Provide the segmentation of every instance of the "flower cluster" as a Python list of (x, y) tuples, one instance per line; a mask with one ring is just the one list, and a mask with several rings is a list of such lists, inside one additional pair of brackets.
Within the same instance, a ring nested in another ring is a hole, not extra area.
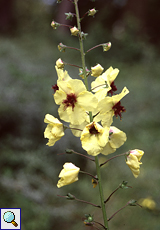
[[(59, 66), (59, 58), (55, 67), (58, 75), (58, 78), (55, 91), (54, 96), (55, 103), (59, 106), (58, 112), (61, 120), (68, 122), (70, 127), (72, 131), (75, 136), (79, 136), (82, 144), (82, 148), (86, 150), (89, 155), (95, 156), (101, 153), (105, 155), (109, 154), (113, 152), (122, 145), (126, 140), (126, 135), (121, 131), (115, 127), (110, 127), (113, 121), (113, 115), (122, 117), (121, 113), (125, 111), (124, 107), (120, 105), (120, 101), (125, 95), (129, 93), (128, 89), (125, 87), (121, 93), (113, 96), (109, 96), (108, 93), (112, 91), (112, 84), (118, 74), (119, 70), (111, 67), (107, 70), (101, 75), (100, 75), (103, 69), (99, 64), (93, 68), (91, 68), (92, 73), (91, 75), (97, 76), (96, 80), (92, 82), (91, 87), (91, 92), (88, 91), (82, 80), (76, 79), (72, 79), (68, 74), (68, 72), (58, 67)], [(49, 139), (49, 146), (54, 145), (56, 141), (60, 139), (64, 134), (63, 129), (63, 125), (57, 119), (55, 123), (51, 115), (45, 115), (50, 119), (45, 118), (45, 123), (50, 123), (47, 127), (45, 131), (45, 137)], [(57, 133), (57, 123), (61, 127), (60, 134)], [(89, 118), (92, 112), (92, 120)], [(55, 134), (52, 133), (54, 129)], [(62, 63), (61, 59), (60, 63)]]
[[(114, 117), (122, 119), (122, 113), (127, 110), (122, 106), (121, 101), (130, 91), (125, 86), (121, 92), (117, 93), (117, 88), (115, 84), (115, 80), (119, 73), (119, 69), (110, 66), (106, 71), (99, 63), (89, 69), (85, 65), (85, 60), (82, 61), (82, 67), (74, 66), (79, 68), (79, 79), (72, 79), (64, 68), (68, 64), (60, 58), (56, 61), (55, 67), (58, 77), (57, 82), (51, 87), (54, 91), (53, 95), (55, 103), (59, 106), (58, 113), (61, 120), (68, 123), (68, 126), (64, 125), (55, 117), (49, 114), (45, 116), (44, 122), (48, 124), (44, 133), (44, 137), (48, 139), (47, 145), (52, 146), (62, 137), (65, 135), (65, 129), (69, 128), (75, 136), (80, 138), (82, 147), (87, 153), (87, 154), (95, 157), (100, 154), (107, 155), (114, 153), (116, 149), (122, 146), (125, 142), (127, 138), (125, 133), (112, 125)], [(58, 188), (68, 184), (70, 184), (78, 180), (78, 174), (80, 169), (71, 163), (66, 163), (59, 176), (61, 178), (57, 183)], [(139, 170), (141, 162), (140, 161), (144, 152), (136, 149), (129, 152), (126, 156), (126, 162), (133, 174), (137, 178), (140, 172)], [(80, 49), (66, 46), (59, 42), (58, 48), (60, 52), (64, 52), (68, 48), (74, 49), (81, 52), (82, 60), (85, 54), (83, 50), (82, 43), (87, 34), (83, 33), (77, 20), (77, 26), (69, 27), (71, 35), (79, 38), (80, 44)], [(107, 42), (96, 46), (87, 51), (86, 53), (95, 48), (102, 46), (104, 51), (108, 51), (111, 47), (111, 43)], [(86, 13), (83, 17), (88, 14), (88, 16), (94, 16), (97, 12), (94, 7)], [(52, 21), (51, 26), (55, 29), (62, 24)], [(72, 20), (75, 14), (71, 13), (66, 13), (67, 19)], [(89, 74), (92, 79), (91, 84), (89, 87), (87, 79)], [(79, 17), (77, 13), (76, 14)]]
[[(125, 133), (112, 125), (114, 116), (122, 118), (122, 113), (126, 110), (121, 104), (121, 99), (130, 92), (125, 86), (120, 94), (115, 94), (117, 88), (114, 83), (119, 71), (116, 67), (114, 70), (111, 66), (103, 73), (102, 72), (104, 68), (99, 64), (94, 67), (92, 67), (90, 72), (92, 77), (93, 76), (97, 78), (91, 83), (91, 89), (89, 92), (81, 79), (73, 79), (69, 76), (67, 71), (60, 67), (63, 63), (61, 59), (58, 59), (55, 66), (58, 77), (57, 83), (52, 87), (56, 90), (53, 96), (56, 104), (59, 105), (58, 113), (61, 120), (69, 123), (69, 127), (72, 131), (73, 135), (80, 137), (82, 147), (89, 155), (96, 156), (101, 153), (107, 155), (116, 151), (116, 149), (123, 145), (127, 138)], [(64, 135), (64, 126), (59, 120), (51, 115), (47, 114), (44, 120), (45, 123), (48, 123), (44, 133), (44, 137), (49, 139), (47, 145), (52, 146)], [(139, 165), (141, 164), (140, 159), (143, 155), (142, 151), (137, 150), (131, 151), (127, 158), (126, 163), (130, 168), (136, 178), (139, 174)], [(76, 176), (76, 180), (71, 178), (71, 180), (61, 179), (57, 186), (60, 187), (78, 180)], [(65, 167), (60, 176), (64, 173)]]

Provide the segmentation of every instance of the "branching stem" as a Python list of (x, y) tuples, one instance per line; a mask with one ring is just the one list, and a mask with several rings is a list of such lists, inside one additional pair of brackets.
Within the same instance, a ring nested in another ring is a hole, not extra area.
[(100, 164), (100, 168), (101, 167), (107, 163), (111, 160), (117, 158), (117, 157), (126, 155), (126, 153), (124, 153), (114, 156), (111, 158), (105, 161), (104, 163)]
[[(93, 204), (93, 203), (87, 201), (81, 200), (77, 198), (73, 195), (72, 194), (73, 200), (74, 200), (84, 203), (89, 204), (95, 207), (100, 208), (101, 208), (101, 206)], [(56, 195), (60, 197), (67, 198), (67, 196)]]

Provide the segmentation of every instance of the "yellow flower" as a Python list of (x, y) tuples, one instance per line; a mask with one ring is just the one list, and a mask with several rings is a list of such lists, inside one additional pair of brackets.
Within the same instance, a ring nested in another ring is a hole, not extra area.
[(150, 197), (148, 197), (146, 198), (140, 199), (138, 203), (143, 207), (151, 210), (155, 210), (156, 206), (156, 202)]
[(91, 76), (98, 77), (102, 72), (104, 68), (99, 64), (95, 65), (97, 66), (91, 67), (91, 72), (92, 70)]
[(110, 68), (106, 70), (103, 74), (96, 78), (96, 80), (91, 83), (91, 85), (92, 91), (96, 93), (95, 95), (99, 100), (99, 101), (105, 98), (107, 94), (112, 88), (111, 89), (111, 84), (117, 76), (119, 72), (119, 71), (116, 67), (114, 70), (111, 66)]
[(48, 124), (44, 132), (44, 137), (49, 139), (49, 140), (47, 144), (49, 146), (53, 146), (57, 140), (58, 141), (63, 135), (64, 137), (64, 132), (63, 125), (58, 119), (53, 116), (49, 114), (46, 114), (44, 121), (45, 123), (49, 123)]
[(60, 57), (56, 62), (56, 67), (57, 65), (58, 69), (63, 69), (64, 68), (64, 64), (62, 60), (61, 59)]
[(129, 151), (129, 155), (127, 157), (126, 164), (128, 165), (132, 172), (135, 178), (137, 178), (140, 172), (140, 165), (143, 163), (141, 162), (140, 161), (144, 153), (142, 150), (134, 149), (136, 150), (133, 150)]
[(91, 83), (91, 87), (93, 92), (95, 92), (95, 93), (100, 91), (103, 90), (102, 92), (105, 91), (104, 97), (105, 97), (107, 92), (111, 89), (110, 84), (114, 81), (117, 76), (119, 72), (119, 71), (116, 67), (114, 70), (111, 66), (110, 68), (106, 70), (103, 74), (96, 78), (96, 80)]
[(122, 116), (121, 113), (125, 111), (125, 109), (122, 105), (121, 107), (121, 103), (120, 101), (123, 97), (129, 93), (129, 90), (125, 87), (124, 87), (121, 93), (113, 96), (111, 97), (108, 96), (101, 100), (98, 105), (98, 109), (103, 116), (102, 123), (103, 127), (107, 121), (108, 117), (106, 120), (105, 117), (107, 113), (110, 113), (111, 115), (115, 115), (116, 117), (120, 116), (120, 120)]
[(57, 82), (58, 88), (60, 89), (55, 92), (54, 97), (56, 104), (60, 105), (59, 109), (58, 110), (60, 118), (65, 121), (77, 125), (79, 125), (85, 121), (86, 115), (86, 111), (92, 111), (97, 105), (97, 99), (92, 93), (87, 91), (85, 86), (81, 80), (75, 79), (70, 79), (72, 80), (65, 81), (61, 81)]
[(80, 170), (80, 168), (76, 167), (74, 164), (70, 163), (65, 163), (63, 166), (63, 168), (60, 173), (59, 176), (61, 179), (58, 181), (57, 186), (59, 188), (63, 186), (68, 185), (77, 181), (78, 179), (78, 174)]
[(67, 71), (65, 69), (65, 71), (62, 69), (58, 69), (58, 68), (56, 65), (55, 68), (58, 76), (58, 80), (56, 81), (67, 81), (71, 79), (72, 79), (69, 75)]
[(82, 148), (86, 150), (87, 151), (89, 155), (96, 156), (101, 153), (101, 152), (108, 141), (109, 132), (109, 128), (107, 127), (103, 128), (102, 126), (95, 122), (91, 122), (90, 124), (86, 125), (86, 126), (83, 131), (80, 139), (82, 144)]
[(74, 26), (75, 27), (73, 27), (70, 29), (71, 33), (71, 35), (76, 36), (77, 36), (79, 32), (78, 28)]
[(125, 133), (117, 128), (113, 126), (111, 126), (109, 132), (109, 140), (105, 147), (103, 149), (101, 153), (105, 155), (111, 154), (112, 153), (116, 151), (116, 149), (123, 145), (127, 138)]
[(96, 14), (97, 10), (96, 11), (94, 7), (92, 10), (91, 8), (88, 12), (88, 16), (94, 16)]
[[(89, 122), (85, 121), (79, 125), (75, 125), (71, 124), (69, 125), (74, 136), (79, 137), (80, 137), (83, 130), (88, 123), (89, 125)], [(88, 117), (86, 117), (88, 121), (89, 119), (89, 115)], [(85, 115), (87, 116), (87, 114)]]

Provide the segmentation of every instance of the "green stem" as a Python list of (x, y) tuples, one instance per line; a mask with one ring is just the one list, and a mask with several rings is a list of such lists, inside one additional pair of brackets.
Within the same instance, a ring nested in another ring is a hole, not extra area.
[(101, 202), (102, 214), (103, 212), (104, 226), (105, 226), (107, 230), (109, 230), (107, 216), (105, 207), (104, 198), (102, 185), (101, 176), (100, 167), (98, 157), (97, 155), (95, 158), (96, 167), (97, 171), (98, 182), (100, 183), (98, 183), (99, 187), (99, 190)]
[[(88, 85), (86, 70), (85, 59), (85, 54), (83, 44), (83, 40), (81, 34), (81, 28), (79, 12), (78, 5), (78, 0), (74, 0), (76, 15), (77, 21), (77, 25), (79, 32), (79, 39), (80, 47), (81, 57), (83, 72), (84, 78), (84, 82), (87, 89), (88, 90), (89, 90)], [(95, 158), (96, 168), (97, 172), (99, 189), (101, 202), (102, 214), (103, 212), (104, 226), (105, 226), (107, 230), (109, 230), (108, 225), (107, 217), (106, 212), (104, 200), (104, 198), (101, 179), (100, 167), (97, 155)], [(94, 121), (93, 120), (92, 112), (89, 112), (90, 122)]]
[(80, 50), (81, 56), (82, 66), (83, 70), (84, 78), (85, 85), (88, 91), (88, 83), (86, 73), (85, 57), (83, 42), (83, 40), (81, 34), (81, 28), (80, 19), (78, 5), (78, 0), (74, 0), (75, 6), (76, 15), (77, 21), (77, 25), (79, 32), (79, 38)]

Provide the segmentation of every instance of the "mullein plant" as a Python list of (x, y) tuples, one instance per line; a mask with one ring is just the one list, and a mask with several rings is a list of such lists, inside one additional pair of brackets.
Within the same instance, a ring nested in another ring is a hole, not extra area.
[[(111, 43), (109, 42), (97, 45), (93, 47), (85, 52), (83, 44), (87, 34), (81, 30), (81, 20), (87, 16), (92, 17), (98, 12), (95, 8), (88, 10), (80, 19), (78, 5), (78, 0), (68, 0), (75, 6), (75, 13), (66, 13), (66, 19), (71, 19), (76, 16), (77, 25), (73, 27), (69, 26), (68, 27), (72, 36), (76, 36), (79, 41), (79, 48), (70, 47), (63, 44), (59, 43), (58, 47), (59, 51), (63, 52), (67, 49), (72, 49), (78, 51), (81, 56), (81, 66), (72, 65), (78, 67), (77, 76), (78, 79), (72, 79), (64, 68), (67, 64), (59, 58), (56, 62), (55, 68), (58, 76), (57, 83), (52, 86), (54, 92), (53, 96), (56, 104), (59, 105), (58, 111), (60, 119), (65, 122), (68, 122), (68, 126), (64, 125), (60, 120), (49, 114), (46, 114), (44, 122), (48, 124), (44, 132), (44, 137), (49, 139), (48, 140), (47, 146), (53, 146), (65, 133), (65, 129), (71, 129), (73, 135), (80, 138), (82, 148), (86, 151), (86, 155), (67, 149), (66, 153), (72, 154), (77, 154), (86, 158), (86, 160), (92, 160), (95, 164), (95, 176), (87, 172), (82, 171), (79, 167), (70, 162), (65, 163), (59, 175), (59, 180), (57, 184), (58, 189), (65, 186), (78, 181), (79, 173), (85, 173), (92, 177), (93, 189), (97, 186), (99, 187), (100, 204), (96, 205), (84, 200), (80, 200), (73, 195), (69, 193), (64, 197), (71, 200), (77, 200), (94, 206), (102, 210), (103, 223), (96, 222), (91, 214), (85, 214), (84, 224), (88, 226), (92, 226), (97, 229), (101, 228), (109, 230), (108, 222), (122, 209), (129, 205), (131, 206), (140, 205), (134, 200), (128, 201), (126, 205), (114, 213), (111, 217), (107, 217), (105, 205), (113, 194), (120, 188), (128, 188), (126, 181), (123, 181), (116, 190), (111, 193), (108, 198), (104, 197), (101, 176), (101, 167), (106, 164), (111, 160), (117, 157), (121, 156), (125, 157), (126, 164), (129, 166), (135, 178), (139, 177), (140, 171), (141, 159), (144, 153), (143, 151), (138, 149), (130, 150), (124, 153), (110, 157), (104, 162), (100, 164), (99, 161), (99, 154), (108, 155), (114, 153), (116, 149), (123, 145), (127, 138), (125, 133), (113, 125), (113, 117), (117, 117), (122, 118), (122, 114), (125, 110), (124, 106), (121, 105), (121, 100), (130, 92), (125, 86), (119, 94), (116, 93), (117, 88), (114, 82), (119, 72), (118, 68), (109, 67), (106, 71), (99, 63), (89, 69), (86, 66), (85, 58), (88, 52), (96, 48), (101, 46), (105, 52), (111, 48)], [(52, 20), (51, 25), (55, 30), (60, 26), (66, 26), (53, 21)], [(88, 78), (93, 79), (90, 87), (88, 84)]]

